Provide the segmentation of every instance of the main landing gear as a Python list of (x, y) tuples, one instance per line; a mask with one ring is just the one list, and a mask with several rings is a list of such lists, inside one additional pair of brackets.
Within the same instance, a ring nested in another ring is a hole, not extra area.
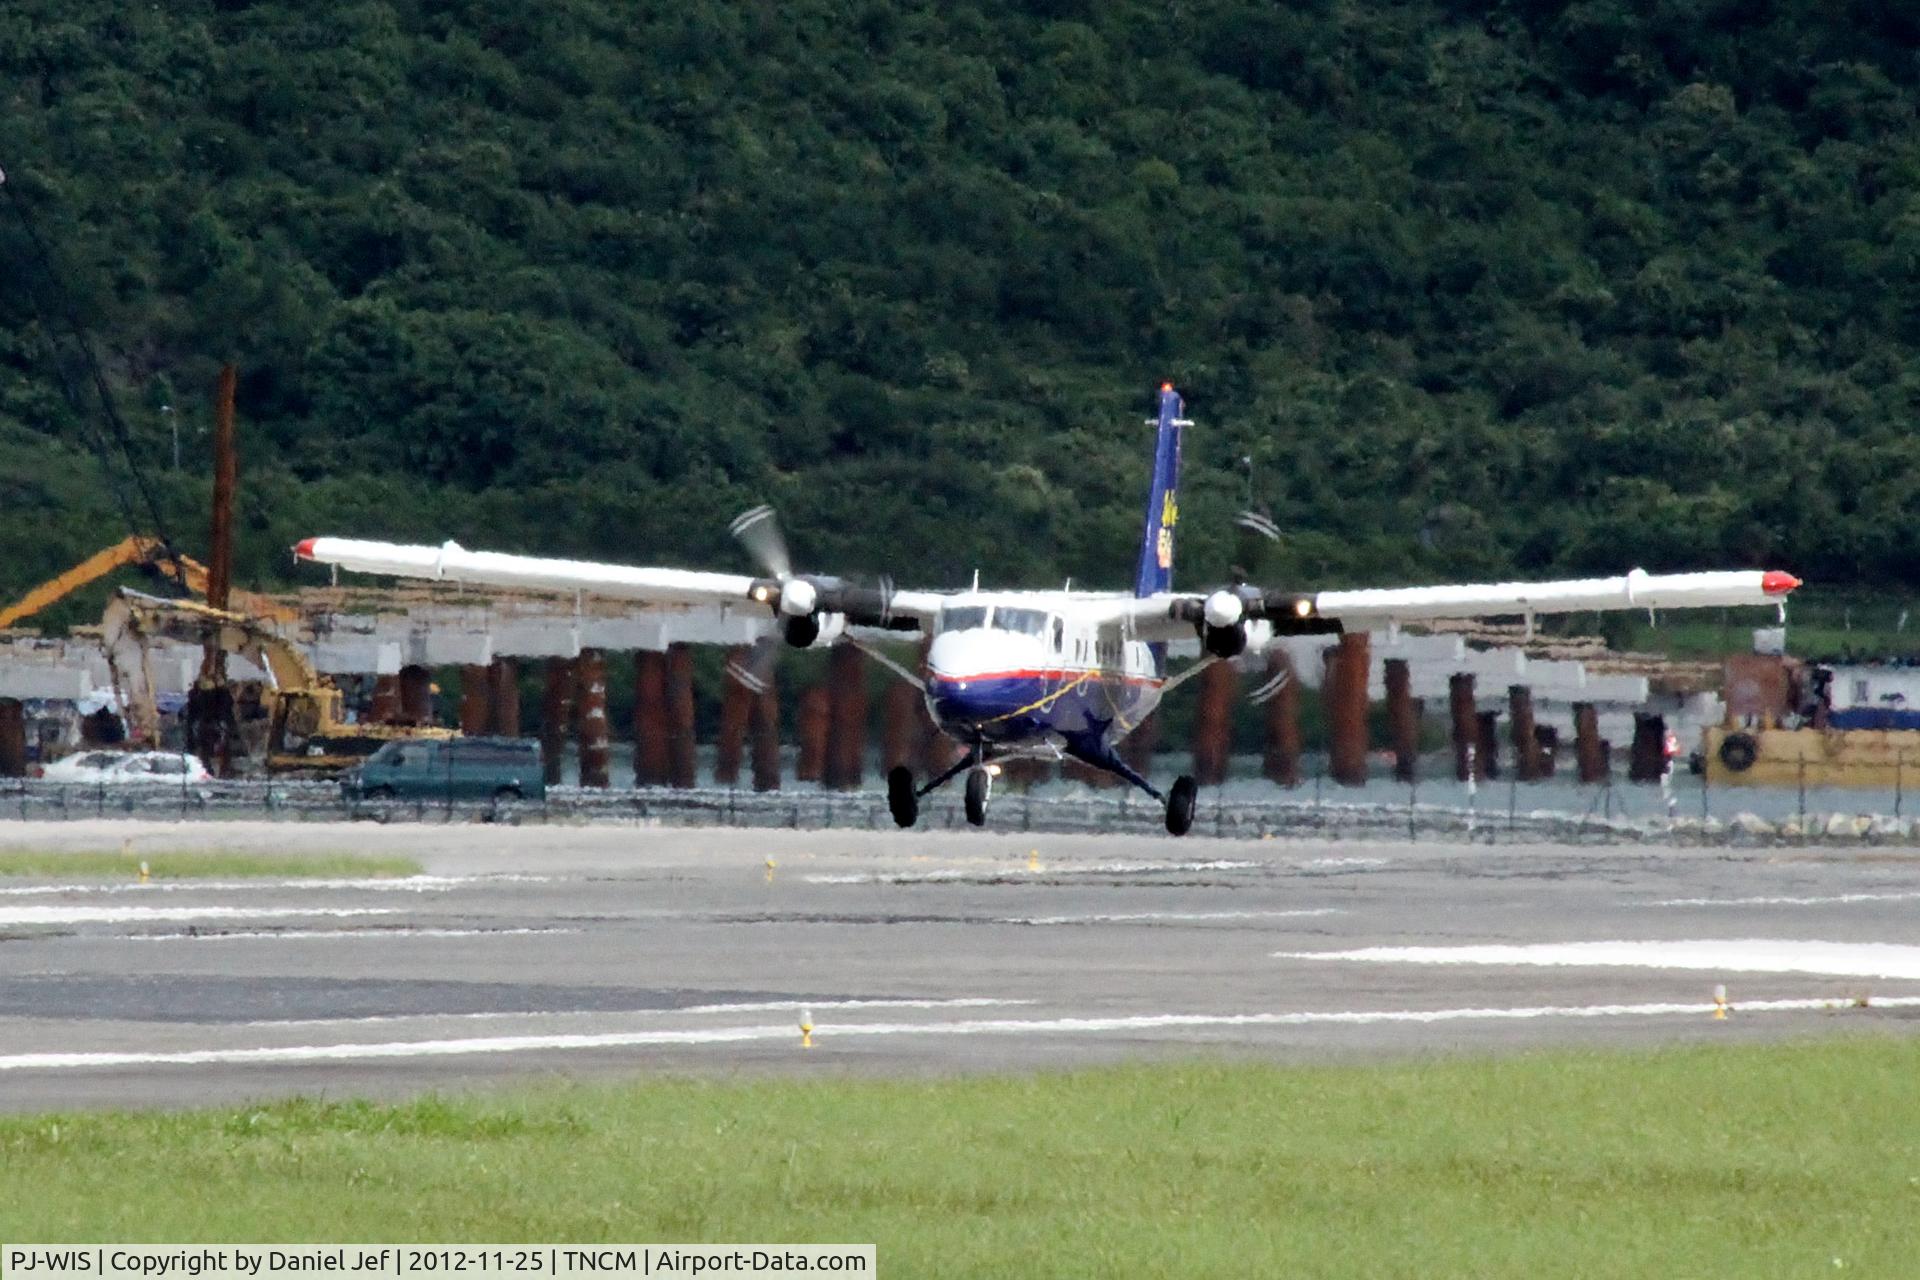
[[(964, 809), (967, 822), (974, 827), (985, 826), (987, 806), (991, 795), (993, 773), (983, 748), (977, 745), (973, 752), (924, 785), (916, 786), (910, 768), (896, 765), (887, 775), (889, 810), (899, 828), (910, 828), (917, 822), (920, 798), (965, 772)], [(1173, 836), (1184, 836), (1192, 827), (1197, 803), (1197, 784), (1191, 776), (1181, 775), (1165, 796), (1110, 750), (1072, 750), (1068, 752), (1083, 762), (1111, 772), (1165, 804), (1165, 829)]]

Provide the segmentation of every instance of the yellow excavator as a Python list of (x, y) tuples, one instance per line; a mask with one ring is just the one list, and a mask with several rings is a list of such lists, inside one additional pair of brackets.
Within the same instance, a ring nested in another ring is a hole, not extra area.
[(153, 695), (149, 643), (164, 639), (240, 655), (267, 673), (256, 698), (237, 698), (241, 706), (257, 707), (266, 729), (262, 753), (269, 773), (330, 776), (354, 765), (387, 742), (398, 740), (443, 740), (458, 736), (456, 731), (439, 727), (347, 723), (342, 716), (342, 692), (315, 668), (298, 647), (252, 617), (190, 601), (164, 599), (122, 588), (109, 604), (100, 628), (114, 680), (130, 710), (135, 736), (156, 741), (159, 720)]
[[(160, 539), (136, 534), (93, 555), (33, 589), (11, 605), (0, 607), (0, 630), (11, 627), (45, 609), (66, 596), (122, 567), (143, 566), (165, 574), (176, 563), (187, 589), (204, 598), (207, 593), (209, 571), (204, 565), (188, 556), (170, 551)], [(265, 596), (235, 590), (230, 593), (230, 604), (249, 615), (281, 622), (298, 620), (298, 612)]]

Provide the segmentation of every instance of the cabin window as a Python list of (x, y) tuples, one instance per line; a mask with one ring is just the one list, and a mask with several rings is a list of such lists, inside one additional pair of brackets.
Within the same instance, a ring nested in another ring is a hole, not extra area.
[(1852, 700), (1855, 705), (1866, 705), (1869, 700), (1869, 688), (1867, 679), (1854, 679)]
[(994, 609), (993, 624), (997, 629), (1039, 637), (1045, 635), (1049, 618), (1045, 611), (1001, 606)]
[(1052, 633), (1053, 649), (1056, 654), (1062, 653), (1064, 649), (1064, 623), (1062, 619), (1054, 618), (1052, 626)]
[(949, 606), (942, 611), (940, 627), (941, 631), (956, 631), (981, 628), (986, 625), (988, 610), (986, 606)]

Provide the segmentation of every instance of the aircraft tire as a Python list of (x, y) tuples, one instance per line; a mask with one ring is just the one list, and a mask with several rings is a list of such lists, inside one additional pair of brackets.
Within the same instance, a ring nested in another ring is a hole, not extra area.
[(1166, 813), (1166, 829), (1172, 836), (1183, 836), (1190, 830), (1195, 813), (1197, 798), (1197, 784), (1192, 777), (1183, 775), (1176, 780), (1168, 795)]
[(971, 826), (980, 827), (985, 826), (987, 802), (990, 788), (990, 776), (985, 768), (974, 768), (968, 772), (965, 788), (964, 803), (966, 820)]
[(898, 827), (911, 828), (917, 822), (918, 800), (911, 770), (902, 764), (890, 770), (888, 774), (888, 801), (891, 814)]

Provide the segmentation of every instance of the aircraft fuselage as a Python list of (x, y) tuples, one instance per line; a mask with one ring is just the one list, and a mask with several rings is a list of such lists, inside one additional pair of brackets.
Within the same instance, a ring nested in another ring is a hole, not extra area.
[(958, 596), (941, 614), (927, 657), (926, 698), (930, 714), (944, 733), (966, 744), (982, 743), (1001, 748), (1111, 744), (1140, 723), (1156, 706), (1167, 674), (1164, 647), (1105, 633), (1077, 611), (1073, 594), (1061, 593), (983, 593)]

